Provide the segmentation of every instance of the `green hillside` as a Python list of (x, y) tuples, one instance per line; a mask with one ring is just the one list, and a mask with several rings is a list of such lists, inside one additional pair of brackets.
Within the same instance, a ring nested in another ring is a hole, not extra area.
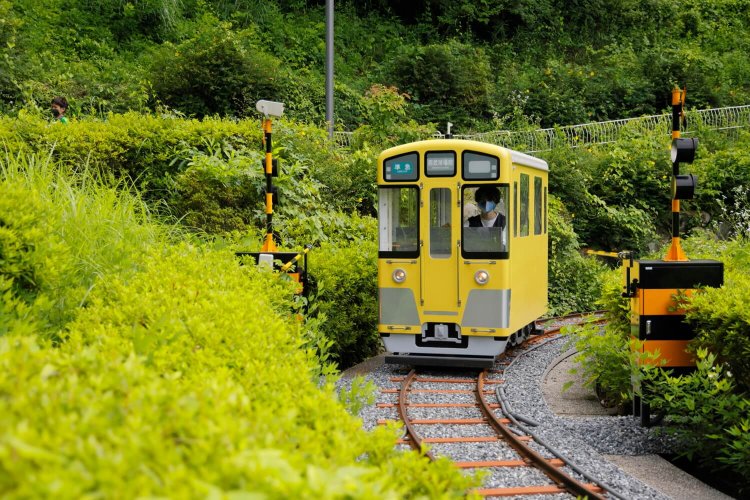
[[(507, 127), (529, 122), (550, 126), (658, 113), (667, 106), (672, 84), (687, 85), (692, 107), (713, 107), (747, 103), (750, 97), (750, 6), (746, 0), (637, 1), (559, 0), (485, 2), (436, 0), (411, 1), (336, 1), (336, 126), (351, 131), (368, 120), (362, 99), (374, 83), (392, 86), (407, 97), (406, 116), (423, 123), (452, 121), (463, 131)], [(67, 95), (76, 113), (142, 111), (169, 108), (191, 117), (216, 114), (240, 117), (253, 115), (253, 102), (264, 97), (286, 102), (289, 118), (317, 123), (324, 121), (325, 2), (291, 0), (234, 2), (222, 0), (4, 0), (0, 2), (0, 111), (13, 112), (36, 104), (45, 108), (53, 95)]]

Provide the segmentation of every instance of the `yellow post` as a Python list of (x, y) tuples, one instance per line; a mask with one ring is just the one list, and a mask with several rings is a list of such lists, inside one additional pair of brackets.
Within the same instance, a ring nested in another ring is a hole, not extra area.
[(266, 197), (265, 195), (266, 230), (266, 234), (263, 246), (261, 248), (261, 252), (275, 252), (277, 249), (273, 236), (273, 189), (272, 176), (273, 172), (272, 147), (272, 143), (271, 139), (272, 133), (272, 126), (270, 118), (266, 117), (263, 122), (264, 140), (266, 150), (265, 155)]

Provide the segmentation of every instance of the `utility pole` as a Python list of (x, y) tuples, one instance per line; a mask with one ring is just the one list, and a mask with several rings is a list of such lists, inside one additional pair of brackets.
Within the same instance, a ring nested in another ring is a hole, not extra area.
[(329, 139), (333, 139), (334, 121), (334, 100), (333, 96), (334, 88), (334, 0), (326, 0), (326, 94), (326, 119)]

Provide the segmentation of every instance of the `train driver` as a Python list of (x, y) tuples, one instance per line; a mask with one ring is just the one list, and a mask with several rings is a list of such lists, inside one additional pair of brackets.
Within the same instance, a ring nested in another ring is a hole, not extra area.
[(475, 198), (476, 204), (480, 211), (480, 214), (468, 218), (464, 224), (465, 227), (497, 227), (503, 230), (506, 224), (505, 216), (501, 211), (502, 206), (501, 202), (500, 192), (498, 188), (493, 186), (481, 186), (475, 193)]

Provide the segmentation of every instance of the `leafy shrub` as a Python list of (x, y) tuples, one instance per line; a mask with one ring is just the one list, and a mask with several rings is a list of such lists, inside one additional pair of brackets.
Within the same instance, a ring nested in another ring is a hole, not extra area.
[(392, 60), (387, 69), (387, 80), (409, 95), (414, 103), (414, 115), (417, 120), (444, 123), (450, 121), (459, 126), (466, 126), (483, 117), (487, 118), (492, 85), (492, 72), (487, 55), (483, 49), (452, 40), (446, 43), (420, 46), (407, 46)]
[(666, 430), (677, 435), (682, 446), (680, 453), (691, 459), (696, 458), (705, 466), (713, 470), (730, 469), (735, 473), (739, 491), (750, 489), (750, 441), (747, 434), (750, 429), (750, 397), (738, 391), (733, 374), (718, 362), (717, 356), (704, 349), (697, 349), (697, 371), (677, 377), (670, 376), (668, 372), (659, 370), (649, 372), (648, 382), (652, 388), (648, 400), (653, 409), (665, 411), (669, 417), (669, 425)]
[[(368, 434), (337, 400), (332, 385), (317, 377), (332, 372), (321, 365), (314, 349), (315, 323), (300, 323), (292, 312), (292, 286), (255, 266), (240, 266), (231, 251), (186, 243), (166, 244), (168, 228), (155, 228), (141, 210), (141, 204), (79, 175), (80, 187), (68, 180), (57, 164), (47, 178), (22, 165), (3, 165), (2, 199), (17, 203), (23, 193), (30, 209), (40, 208), (39, 218), (25, 211), (11, 226), (2, 226), (2, 248), (12, 262), (0, 279), (3, 295), (0, 326), (6, 327), (8, 304), (25, 317), (0, 337), (0, 395), (0, 472), (1, 496), (78, 498), (82, 496), (197, 496), (252, 493), (275, 497), (456, 497), (475, 484), (445, 460), (433, 465), (416, 453), (395, 451), (396, 433), (384, 427)], [(28, 319), (40, 316), (39, 301), (7, 301), (21, 296), (6, 284), (20, 276), (32, 273), (44, 293), (49, 283), (78, 291), (79, 283), (90, 283), (83, 308), (81, 298), (64, 304), (72, 319), (49, 332)], [(60, 283), (56, 273), (68, 261), (74, 265), (73, 283)], [(50, 336), (60, 340), (53, 347)]]
[(593, 310), (600, 295), (602, 266), (595, 260), (586, 258), (581, 255), (578, 237), (572, 227), (570, 215), (556, 197), (551, 196), (549, 200), (549, 218), (550, 222), (549, 247), (550, 260), (549, 265), (549, 314), (558, 315), (570, 312), (584, 312)]
[(377, 245), (375, 235), (376, 222), (373, 220), (369, 227), (369, 237), (348, 242), (342, 241), (325, 243), (315, 250), (314, 261), (311, 265), (312, 272), (318, 281), (319, 291), (316, 301), (318, 310), (325, 318), (321, 329), (334, 342), (331, 351), (342, 370), (378, 353), (380, 346), (380, 342), (377, 332), (378, 311), (377, 272)]
[(5, 299), (3, 329), (20, 326), (13, 321), (8, 322), (8, 317), (35, 324), (37, 333), (55, 338), (58, 330), (73, 318), (79, 307), (86, 305), (88, 296), (99, 280), (114, 274), (126, 276), (137, 270), (137, 257), (156, 237), (147, 209), (141, 200), (114, 187), (108, 187), (90, 171), (78, 172), (75, 178), (50, 159), (21, 155), (0, 157), (0, 274)]
[[(165, 495), (190, 496), (244, 491), (276, 496), (305, 497), (435, 495), (458, 494), (470, 483), (444, 464), (433, 467), (413, 453), (404, 454), (393, 450), (394, 433), (386, 428), (367, 435), (337, 401), (330, 385), (319, 389), (311, 376), (311, 360), (299, 349), (293, 320), (284, 319), (281, 281), (252, 267), (238, 268), (230, 252), (208, 252), (185, 245), (149, 251), (144, 272), (127, 282), (114, 278), (93, 295), (90, 307), (80, 313), (60, 349), (51, 349), (29, 337), (0, 338), (0, 364), (4, 372), (14, 374), (0, 381), (2, 393), (13, 395), (0, 401), (4, 437), (0, 440), (1, 492), (18, 496)], [(408, 480), (401, 468), (411, 471)]]
[(158, 100), (189, 115), (200, 117), (217, 113), (224, 115), (245, 116), (255, 113), (254, 105), (257, 100), (276, 95), (280, 89), (279, 83), (280, 78), (279, 61), (261, 49), (257, 42), (257, 37), (252, 31), (234, 32), (229, 23), (221, 23), (212, 15), (206, 14), (196, 22), (192, 37), (176, 45), (167, 42), (156, 51), (151, 69), (151, 81)]
[[(694, 348), (700, 347), (707, 348), (718, 357), (719, 361), (726, 364), (733, 374), (739, 387), (744, 390), (750, 390), (750, 314), (747, 310), (746, 302), (750, 294), (750, 280), (746, 271), (750, 268), (750, 251), (744, 238), (723, 245), (724, 251), (720, 254), (714, 254), (710, 257), (722, 259), (725, 266), (725, 285), (720, 288), (705, 288), (690, 298), (687, 305), (687, 319), (693, 323), (696, 333), (696, 337), (692, 344)], [(690, 254), (694, 258), (698, 258), (706, 254)], [(709, 237), (703, 236), (699, 241), (706, 241)], [(698, 242), (694, 242), (693, 246), (700, 246)], [(687, 251), (693, 248), (685, 246)]]
[(594, 323), (589, 323), (578, 327), (563, 327), (563, 333), (569, 336), (568, 345), (576, 348), (578, 352), (573, 359), (577, 364), (578, 368), (573, 368), (570, 372), (580, 374), (584, 386), (595, 390), (602, 403), (612, 407), (623, 405), (632, 399), (633, 390), (631, 376), (635, 368), (628, 341), (618, 332), (608, 327), (602, 327)]

